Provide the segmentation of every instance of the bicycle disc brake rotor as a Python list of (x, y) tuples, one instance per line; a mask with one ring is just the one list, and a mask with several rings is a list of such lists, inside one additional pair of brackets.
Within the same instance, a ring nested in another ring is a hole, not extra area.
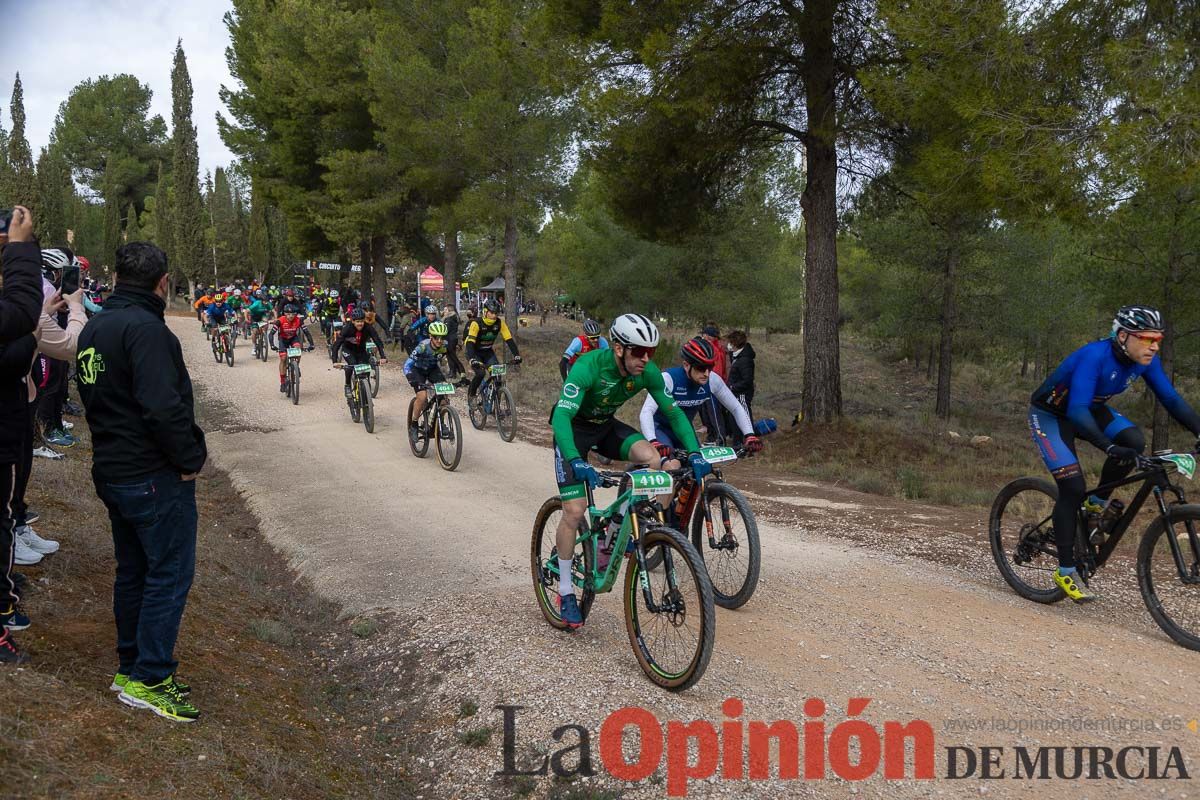
[(687, 612), (685, 600), (677, 588), (665, 590), (660, 603), (663, 614), (667, 615), (672, 626), (677, 628), (683, 626), (686, 620)]

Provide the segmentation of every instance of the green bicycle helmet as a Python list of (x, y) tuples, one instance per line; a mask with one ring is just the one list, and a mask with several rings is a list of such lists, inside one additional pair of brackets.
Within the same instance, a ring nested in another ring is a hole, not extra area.
[(440, 337), (445, 338), (448, 334), (448, 326), (442, 322), (432, 322), (428, 327), (428, 332), (431, 337)]

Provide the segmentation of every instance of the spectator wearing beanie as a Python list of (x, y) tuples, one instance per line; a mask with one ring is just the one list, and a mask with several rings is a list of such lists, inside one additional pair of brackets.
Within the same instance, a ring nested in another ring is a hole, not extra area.
[(119, 664), (112, 688), (120, 688), (119, 701), (175, 721), (191, 722), (200, 714), (185, 696), (190, 688), (176, 678), (175, 645), (194, 573), (197, 524), (195, 478), (207, 458), (204, 434), (195, 423), (192, 388), (179, 343), (163, 320), (169, 282), (167, 258), (161, 249), (144, 242), (130, 242), (116, 251), (116, 285), (102, 312), (90, 320), (79, 337), (76, 378), (93, 441), (93, 478), (97, 494), (106, 506), (111, 523), (116, 563), (114, 606)]
[(37, 325), (43, 301), (40, 272), (40, 250), (34, 238), (32, 216), (26, 208), (18, 206), (13, 209), (6, 231), (0, 234), (3, 288), (0, 292), (0, 663), (21, 663), (28, 660), (11, 635), (11, 631), (25, 629), (31, 622), (18, 610), (19, 596), (12, 576), (16, 521), (13, 516), (12, 505), (28, 416), (28, 390), (25, 382), (36, 345), (33, 333)]

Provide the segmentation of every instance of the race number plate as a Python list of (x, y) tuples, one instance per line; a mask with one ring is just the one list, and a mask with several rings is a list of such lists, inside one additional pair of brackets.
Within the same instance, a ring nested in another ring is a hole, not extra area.
[(455, 390), (454, 387), (451, 383), (444, 382), (440, 382), (433, 385), (436, 395), (453, 395)]
[(231, 330), (230, 326), (219, 326), (219, 328), (218, 329), (220, 333), (227, 333)]
[(372, 372), (372, 366), (369, 364), (354, 364), (354, 370), (356, 374), (364, 374)]
[(287, 356), (290, 358), (296, 357), (297, 358), (301, 356), (302, 352), (301, 348), (295, 347), (289, 347), (287, 350)]
[(376, 350), (376, 344), (372, 341), (368, 341), (366, 344), (366, 349), (368, 352), (372, 352)]
[(500, 364), (490, 365), (490, 373), (493, 375), (502, 375), (506, 374), (506, 365)]
[(336, 328), (340, 328), (343, 327), (344, 323), (342, 321), (338, 320), (334, 320), (332, 323), (332, 327), (336, 329)]
[(670, 473), (653, 470), (638, 470), (630, 473), (632, 494), (639, 496), (651, 496), (671, 492), (673, 487), (673, 479)]
[(702, 447), (700, 450), (701, 455), (708, 463), (713, 464), (735, 460), (737, 459), (736, 451), (730, 447), (713, 446), (709, 447)]
[(1174, 463), (1178, 472), (1191, 481), (1195, 473), (1196, 465), (1196, 461), (1195, 457), (1189, 454), (1173, 454), (1164, 456), (1164, 460)]

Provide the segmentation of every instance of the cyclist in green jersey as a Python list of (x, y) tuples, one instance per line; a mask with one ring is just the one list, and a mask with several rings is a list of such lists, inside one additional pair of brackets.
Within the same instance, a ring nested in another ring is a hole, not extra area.
[(582, 618), (571, 582), (571, 558), (560, 557), (573, 552), (578, 526), (583, 522), (587, 506), (585, 484), (598, 485), (599, 476), (583, 455), (594, 447), (601, 456), (639, 463), (656, 464), (672, 470), (680, 463), (661, 458), (656, 450), (637, 430), (614, 418), (621, 406), (645, 389), (663, 412), (673, 432), (689, 453), (689, 463), (698, 481), (711, 472), (711, 467), (700, 454), (698, 441), (688, 419), (666, 392), (661, 370), (651, 361), (659, 341), (659, 333), (650, 319), (633, 313), (618, 316), (610, 329), (611, 348), (582, 354), (569, 371), (550, 420), (554, 432), (556, 477), (564, 509), (557, 530), (556, 541), (560, 571), (559, 603), (562, 620), (572, 629), (582, 626)]

